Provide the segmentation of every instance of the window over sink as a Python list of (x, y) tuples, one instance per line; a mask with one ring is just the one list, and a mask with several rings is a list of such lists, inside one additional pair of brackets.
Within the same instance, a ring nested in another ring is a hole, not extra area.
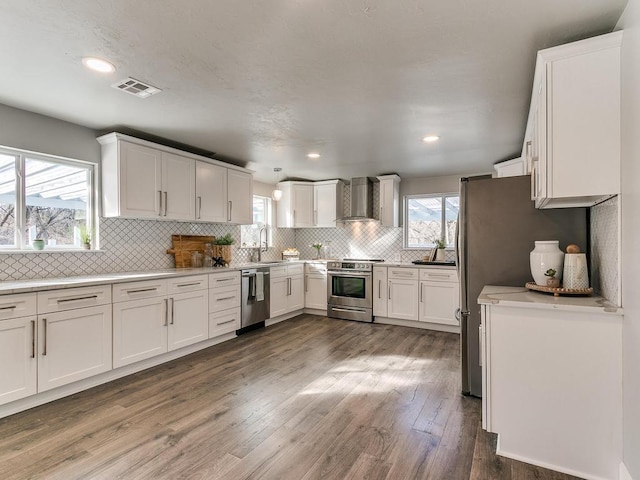
[[(268, 245), (272, 245), (272, 204), (270, 198), (256, 195), (254, 195), (252, 204), (253, 222), (251, 225), (241, 225), (241, 248), (258, 248), (260, 245), (260, 229), (266, 228), (267, 241)], [(261, 241), (264, 241), (264, 233)]]
[(455, 236), (459, 207), (459, 195), (455, 193), (449, 194), (436, 194), (408, 195), (404, 197), (404, 233), (403, 237), (404, 248), (411, 249), (426, 249), (433, 248), (438, 240), (443, 240), (447, 247), (455, 247)]
[(47, 250), (61, 250), (83, 247), (83, 234), (94, 232), (96, 223), (94, 178), (95, 180), (95, 167), (92, 163), (1, 147), (0, 152), (0, 250), (13, 249), (32, 250), (36, 239), (43, 240)]

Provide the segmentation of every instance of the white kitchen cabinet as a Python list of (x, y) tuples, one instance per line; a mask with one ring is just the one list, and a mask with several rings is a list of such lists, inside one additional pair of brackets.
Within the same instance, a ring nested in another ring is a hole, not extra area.
[(378, 176), (380, 191), (379, 210), (378, 215), (381, 226), (390, 227), (398, 227), (400, 224), (400, 206), (399, 185), (401, 180), (399, 175), (390, 175)]
[(253, 223), (253, 181), (250, 173), (232, 169), (228, 169), (227, 176), (228, 221), (230, 223), (247, 225)]
[(375, 316), (388, 317), (388, 284), (387, 267), (375, 266), (373, 268), (373, 315)]
[(337, 180), (314, 182), (313, 186), (314, 196), (314, 219), (313, 226), (321, 228), (335, 228), (338, 221), (342, 219), (343, 215), (343, 207), (344, 185), (341, 181)]
[(226, 223), (228, 219), (227, 188), (227, 168), (209, 163), (196, 160), (196, 220), (220, 223)]
[(457, 326), (458, 322), (455, 316), (455, 312), (459, 307), (459, 287), (456, 270), (447, 269), (422, 269), (420, 273), (419, 298), (419, 313), (418, 320), (422, 322), (436, 323)]
[(495, 177), (500, 178), (504, 177), (519, 176), (525, 175), (527, 173), (525, 170), (525, 161), (522, 157), (518, 157), (513, 159), (494, 164), (494, 168), (496, 172)]
[(208, 330), (209, 326), (208, 305), (208, 290), (199, 290), (182, 293), (173, 294), (169, 299), (169, 324), (167, 342), (168, 350), (171, 351), (206, 340), (209, 336)]
[(232, 333), (241, 328), (241, 272), (237, 271), (228, 272), (209, 274), (209, 314), (208, 318), (209, 338), (213, 338), (225, 334)]
[(322, 310), (326, 311), (327, 307), (327, 272), (326, 263), (307, 263), (305, 266), (305, 294), (304, 307), (312, 309)]
[(274, 318), (281, 315), (304, 308), (304, 264), (295, 264), (295, 265), (271, 267), (270, 272), (270, 318)]
[(110, 304), (91, 307), (74, 309), (38, 315), (39, 331), (38, 385), (38, 391), (41, 392), (87, 378), (112, 369), (112, 308)]
[(195, 217), (195, 205), (194, 201), (195, 195), (195, 160), (171, 153), (166, 152), (162, 152), (162, 187), (163, 197), (162, 201), (163, 215), (165, 219), (194, 221)]
[(532, 195), (537, 208), (553, 208), (591, 206), (620, 192), (620, 47), (623, 33), (621, 31), (543, 50), (538, 52), (531, 105), (523, 147), (523, 157), (530, 159), (532, 176)]
[(388, 316), (391, 318), (418, 321), (418, 277), (419, 279), (418, 269), (412, 268), (406, 268), (388, 267), (388, 285), (389, 289), (388, 296)]
[(572, 474), (581, 478), (617, 479), (622, 447), (622, 311), (598, 298), (554, 298), (512, 287), (485, 287), (480, 297), (482, 317), (481, 342), (483, 381), (483, 428), (498, 435), (498, 454)]
[(0, 365), (2, 365), (2, 375), (0, 375), (0, 405), (35, 394), (37, 390), (37, 343), (36, 294), (24, 294), (8, 295), (0, 297)]

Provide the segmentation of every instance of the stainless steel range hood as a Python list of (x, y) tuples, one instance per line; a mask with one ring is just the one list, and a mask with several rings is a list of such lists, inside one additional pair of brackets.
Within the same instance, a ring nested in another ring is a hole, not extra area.
[(343, 218), (343, 221), (358, 221), (373, 220), (373, 191), (372, 182), (366, 177), (351, 178), (350, 211), (350, 216)]

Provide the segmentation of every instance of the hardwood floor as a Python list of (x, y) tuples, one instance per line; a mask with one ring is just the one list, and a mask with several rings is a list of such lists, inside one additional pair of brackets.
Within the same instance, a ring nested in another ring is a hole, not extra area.
[(458, 335), (385, 325), (373, 325), (304, 315), (114, 382), (0, 420), (0, 479), (293, 479), (367, 479), (502, 480), (541, 479), (566, 480), (572, 477), (495, 456), (495, 437), (480, 429), (481, 400), (460, 396)]

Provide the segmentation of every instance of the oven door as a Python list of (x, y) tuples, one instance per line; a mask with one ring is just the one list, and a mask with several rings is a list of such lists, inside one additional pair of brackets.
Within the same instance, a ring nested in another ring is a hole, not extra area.
[(345, 306), (367, 308), (372, 308), (372, 274), (369, 272), (347, 272), (329, 271), (327, 287), (328, 291), (328, 304), (336, 306)]

